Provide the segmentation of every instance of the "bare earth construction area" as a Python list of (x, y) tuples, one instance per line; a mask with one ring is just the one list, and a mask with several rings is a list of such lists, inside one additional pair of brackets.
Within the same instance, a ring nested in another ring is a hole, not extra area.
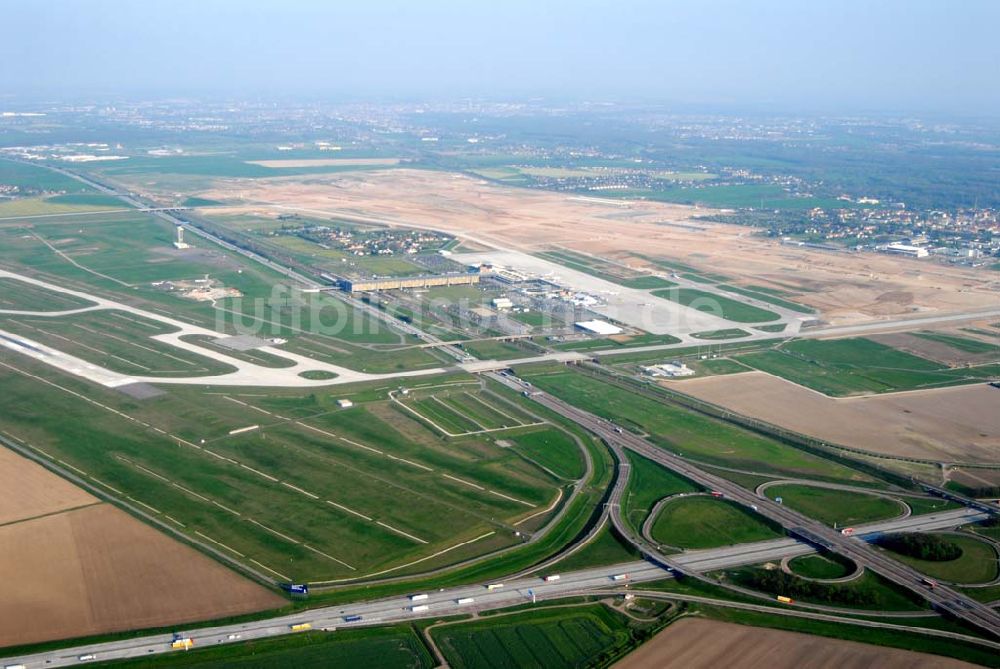
[(712, 376), (670, 384), (671, 388), (740, 413), (824, 440), (893, 456), (921, 458), (947, 462), (995, 463), (1000, 460), (1000, 390), (983, 384), (862, 397), (832, 398), (766, 373), (756, 371), (725, 376)]
[(697, 218), (714, 212), (689, 206), (642, 201), (618, 201), (498, 186), (460, 174), (396, 169), (388, 171), (256, 180), (251, 196), (241, 181), (218, 181), (215, 188), (199, 193), (205, 198), (244, 205), (228, 208), (228, 212), (311, 213), (441, 230), (493, 247), (532, 252), (562, 246), (643, 266), (649, 257), (672, 258), (702, 269), (744, 279), (749, 283), (802, 292), (795, 299), (821, 311), (825, 321), (838, 325), (907, 314), (926, 315), (936, 312), (974, 310), (997, 306), (996, 293), (991, 291), (992, 278), (967, 268), (922, 264), (918, 261), (886, 255), (820, 251), (798, 246), (786, 246), (773, 239), (752, 235), (745, 227), (707, 222)]
[(951, 669), (970, 668), (976, 665), (955, 660), (908, 651), (881, 647), (849, 641), (830, 639), (791, 632), (697, 619), (685, 619), (674, 623), (649, 642), (616, 665), (616, 669), (682, 668), (695, 669), (722, 667), (745, 669), (796, 669), (807, 666), (813, 669), (858, 669), (872, 667), (883, 669)]
[(0, 647), (134, 629), (161, 626), (253, 612), (283, 605), (283, 599), (184, 545), (177, 542), (10, 451), (0, 448), (0, 479), (5, 491), (32, 490), (29, 498), (5, 493), (0, 502), (0, 571), (4, 576), (4, 593), (0, 601)]

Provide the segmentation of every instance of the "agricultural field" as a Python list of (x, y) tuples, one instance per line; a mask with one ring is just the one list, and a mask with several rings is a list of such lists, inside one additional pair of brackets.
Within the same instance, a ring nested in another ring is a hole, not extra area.
[(652, 538), (660, 544), (686, 549), (704, 549), (784, 537), (782, 532), (772, 527), (762, 518), (734, 503), (707, 496), (680, 497), (665, 504), (653, 524), (651, 532)]
[(935, 332), (915, 332), (913, 335), (927, 340), (941, 343), (964, 352), (975, 354), (988, 353), (996, 354), (1000, 352), (1000, 347), (996, 344), (972, 338), (951, 334)]
[(613, 385), (606, 381), (569, 369), (561, 368), (554, 370), (525, 371), (524, 376), (538, 387), (575, 405), (637, 431), (649, 433), (653, 441), (663, 447), (701, 462), (770, 473), (858, 482), (868, 480), (866, 476), (841, 465), (814, 456), (768, 438), (698, 414), (686, 409)]
[(0, 541), (5, 548), (0, 553), (0, 569), (7, 577), (4, 597), (0, 599), (0, 647), (24, 644), (145, 627), (153, 627), (240, 614), (282, 606), (285, 600), (192, 549), (146, 525), (8, 449), (0, 447), (0, 482), (17, 497), (6, 497), (0, 513)]
[(1000, 375), (1000, 364), (968, 368), (952, 369), (934, 361), (904, 352), (866, 338), (830, 340), (798, 340), (783, 344), (780, 348), (740, 355), (737, 359), (748, 366), (780, 377), (828, 395), (836, 397), (863, 393), (874, 393), (931, 388), (974, 382)]
[(195, 667), (217, 669), (275, 669), (279, 667), (293, 667), (297, 669), (351, 669), (358, 667), (377, 669), (431, 669), (435, 664), (423, 641), (412, 627), (405, 625), (383, 627), (339, 630), (334, 634), (311, 632), (236, 644), (228, 644), (223, 648), (197, 648), (188, 652), (159, 655), (155, 657), (93, 665), (134, 669), (151, 669), (181, 667)]
[[(348, 395), (350, 388), (338, 388), (337, 393), (294, 391), (271, 393), (172, 386), (156, 397), (138, 401), (111, 390), (101, 390), (10, 353), (0, 352), (0, 380), (7, 392), (0, 396), (0, 428), (99, 480), (109, 482), (116, 495), (128, 495), (178, 531), (269, 577), (285, 580), (325, 581), (423, 570), (517, 543), (509, 525), (548, 508), (566, 482), (554, 479), (545, 467), (493, 442), (493, 438), (471, 435), (444, 441), (432, 429), (385, 399), (385, 390), (350, 409), (337, 409), (335, 400)], [(475, 384), (460, 391), (446, 386), (442, 402), (482, 421), (539, 422), (512, 400), (480, 399)]]
[(516, 614), (489, 616), (474, 622), (450, 624), (432, 628), (431, 634), (451, 667), (458, 669), (492, 669), (500, 667), (544, 667), (553, 669), (577, 667), (626, 648), (629, 642), (628, 625), (625, 618), (600, 604), (585, 606), (534, 611)]
[[(684, 618), (673, 623), (651, 640), (616, 665), (617, 669), (646, 669), (650, 667), (697, 669), (715, 669), (719, 667), (767, 667), (771, 669), (798, 669), (805, 666), (817, 669), (839, 669), (843, 667), (878, 667), (882, 669), (971, 669), (971, 664), (938, 656), (881, 646), (776, 629), (771, 629), (698, 618)], [(779, 618), (784, 626), (787, 618)]]
[(718, 293), (704, 291), (691, 288), (679, 287), (653, 291), (652, 295), (669, 300), (690, 308), (714, 314), (727, 320), (742, 323), (760, 323), (778, 320), (780, 316), (776, 313), (726, 297)]
[(752, 416), (784, 428), (830, 442), (885, 455), (943, 461), (991, 463), (997, 461), (996, 450), (1000, 445), (1000, 418), (994, 410), (998, 390), (985, 384), (963, 385), (918, 392), (842, 398), (831, 398), (780, 378), (758, 372), (752, 372), (721, 378), (695, 378), (672, 384), (671, 388), (743, 415)]
[(771, 499), (781, 497), (784, 505), (831, 526), (844, 527), (897, 517), (904, 512), (904, 507), (897, 501), (874, 495), (851, 491), (831, 489), (794, 484), (770, 486), (767, 490), (767, 497)]

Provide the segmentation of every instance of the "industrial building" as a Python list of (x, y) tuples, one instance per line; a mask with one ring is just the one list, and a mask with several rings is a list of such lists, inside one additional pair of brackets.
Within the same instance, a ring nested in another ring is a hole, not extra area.
[(918, 246), (905, 244), (897, 242), (893, 242), (886, 245), (882, 250), (888, 253), (904, 255), (911, 257), (920, 258), (926, 257), (930, 254), (927, 248)]
[(389, 290), (411, 288), (424, 288), (440, 286), (479, 284), (481, 276), (477, 273), (462, 274), (425, 275), (402, 277), (392, 277), (372, 279), (352, 278), (338, 278), (338, 285), (344, 292), (355, 292)]
[(581, 321), (574, 323), (575, 327), (586, 332), (605, 336), (621, 334), (623, 329), (605, 321), (595, 319), (588, 321)]
[(658, 365), (643, 367), (642, 370), (646, 375), (657, 377), (684, 377), (693, 376), (696, 372), (681, 361), (673, 361)]

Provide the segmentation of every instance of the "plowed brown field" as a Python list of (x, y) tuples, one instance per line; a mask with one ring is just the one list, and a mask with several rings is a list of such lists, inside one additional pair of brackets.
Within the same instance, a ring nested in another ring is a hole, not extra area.
[[(22, 473), (17, 488), (39, 503), (35, 508), (5, 492), (0, 497), (0, 518), (27, 518), (0, 526), (0, 574), (3, 578), (0, 600), (0, 647), (149, 627), (165, 626), (258, 611), (283, 605), (284, 599), (110, 505), (99, 501), (29, 461), (0, 447), (0, 474)], [(58, 507), (76, 507), (59, 512)], [(49, 497), (38, 491), (54, 492)]]
[(700, 619), (689, 619), (676, 622), (616, 665), (614, 669), (666, 669), (670, 668), (701, 669), (724, 667), (728, 669), (799, 669), (803, 667), (814, 669), (963, 669), (976, 666), (965, 662), (932, 655), (810, 635)]
[(749, 416), (830, 442), (895, 456), (922, 458), (948, 462), (1000, 463), (1000, 390), (981, 384), (853, 398), (831, 398), (769, 374), (757, 371), (687, 380), (671, 384), (671, 388)]

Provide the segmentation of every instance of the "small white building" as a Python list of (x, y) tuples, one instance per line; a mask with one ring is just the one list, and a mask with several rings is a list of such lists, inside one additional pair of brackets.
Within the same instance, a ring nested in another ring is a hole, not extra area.
[(338, 406), (345, 409), (353, 406), (353, 402), (348, 399), (338, 399), (337, 402)]
[(687, 366), (686, 364), (680, 361), (674, 361), (666, 363), (642, 368), (644, 373), (650, 376), (675, 378), (676, 377), (686, 377), (695, 375), (695, 371)]
[(582, 321), (574, 323), (575, 327), (590, 333), (604, 336), (621, 334), (623, 329), (605, 321), (595, 319), (588, 321)]
[(509, 298), (505, 297), (499, 297), (492, 300), (492, 305), (495, 309), (500, 310), (508, 310), (512, 308), (513, 304)]

